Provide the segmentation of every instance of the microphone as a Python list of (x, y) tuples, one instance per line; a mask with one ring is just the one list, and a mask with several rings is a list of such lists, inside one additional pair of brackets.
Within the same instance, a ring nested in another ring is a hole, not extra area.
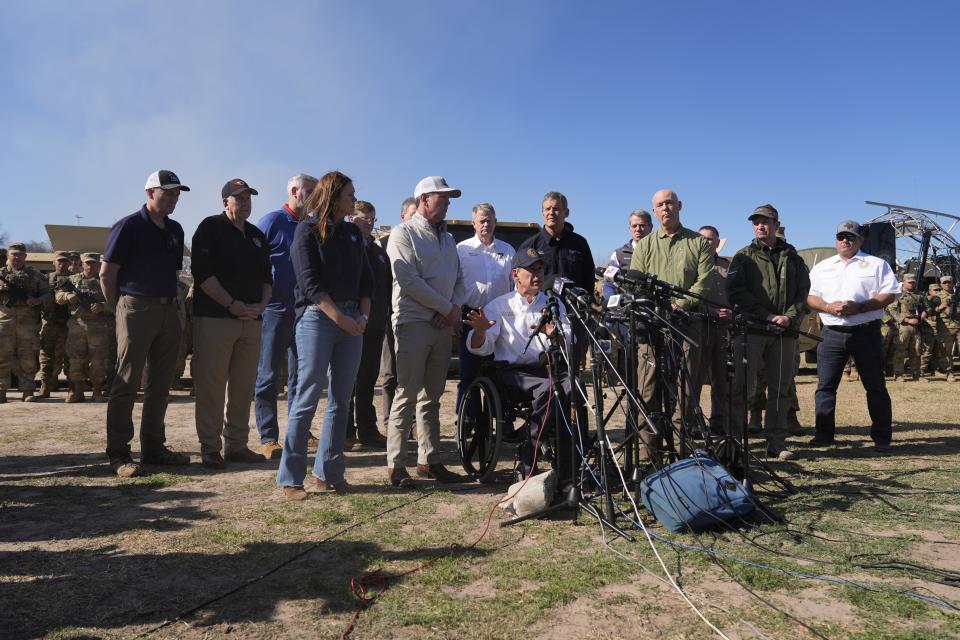
[(642, 286), (646, 286), (658, 281), (655, 275), (632, 269), (624, 271), (617, 267), (611, 266), (604, 267), (597, 267), (594, 274), (598, 277), (602, 277), (605, 281), (614, 283), (621, 286), (637, 287)]
[(555, 276), (548, 276), (544, 283), (544, 287), (560, 298), (566, 304), (576, 304), (588, 306), (592, 304), (593, 300), (592, 294), (584, 289), (575, 285), (571, 279), (565, 277)]

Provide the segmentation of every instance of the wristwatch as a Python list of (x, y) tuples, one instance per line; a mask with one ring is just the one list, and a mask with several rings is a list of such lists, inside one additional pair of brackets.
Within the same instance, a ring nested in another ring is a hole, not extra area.
[(360, 316), (365, 322), (369, 322), (369, 318), (367, 314), (361, 314)]

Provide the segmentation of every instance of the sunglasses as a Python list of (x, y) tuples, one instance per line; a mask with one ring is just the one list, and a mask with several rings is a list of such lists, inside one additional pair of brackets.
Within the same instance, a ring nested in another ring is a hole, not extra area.
[(853, 242), (857, 236), (850, 234), (846, 233), (836, 234), (836, 241), (842, 241)]

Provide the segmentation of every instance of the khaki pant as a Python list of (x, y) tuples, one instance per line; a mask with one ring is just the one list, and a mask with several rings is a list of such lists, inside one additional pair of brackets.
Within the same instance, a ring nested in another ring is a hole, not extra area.
[[(689, 426), (696, 424), (699, 408), (701, 391), (705, 374), (709, 366), (708, 359), (708, 351), (701, 347), (705, 332), (705, 321), (694, 319), (678, 328), (699, 345), (695, 347), (684, 340), (682, 347), (683, 361), (688, 373), (684, 390), (684, 404), (680, 406), (680, 389), (678, 384), (673, 384), (668, 388), (663, 390), (663, 401), (667, 409), (672, 415), (674, 448), (681, 456), (685, 455), (684, 438), (693, 434), (682, 434), (681, 423), (684, 422)], [(653, 348), (647, 344), (642, 344), (638, 354), (638, 383), (642, 400), (653, 412), (660, 409), (653, 405), (656, 389), (656, 363)], [(660, 449), (660, 442), (668, 435), (662, 432), (656, 437), (645, 425), (640, 432), (642, 445), (640, 453), (640, 460), (650, 460)]]
[(746, 342), (746, 366), (743, 365), (744, 349), (742, 340), (735, 343), (735, 360), (738, 368), (733, 383), (731, 426), (735, 435), (743, 434), (746, 410), (745, 401), (756, 392), (760, 366), (765, 369), (768, 388), (766, 403), (765, 432), (768, 449), (778, 451), (785, 448), (787, 432), (787, 416), (791, 408), (790, 388), (794, 378), (797, 342), (795, 338), (770, 335), (748, 335)]
[(942, 371), (946, 373), (952, 372), (953, 368), (953, 356), (952, 354), (955, 343), (960, 350), (960, 331), (944, 327), (937, 333), (937, 338), (940, 344), (942, 359)]
[(82, 317), (78, 314), (71, 319), (68, 324), (67, 349), (70, 365), (67, 379), (72, 383), (82, 383), (89, 378), (93, 390), (102, 391), (108, 375), (110, 331), (111, 327), (108, 316)]
[(249, 432), (249, 419), (259, 359), (261, 328), (261, 321), (225, 318), (195, 317), (193, 326), (194, 354), (191, 369), (196, 397), (195, 410), (195, 422), (202, 453), (221, 452), (221, 434), (227, 453), (247, 448)]
[(444, 390), (451, 352), (451, 328), (435, 329), (429, 322), (419, 321), (399, 325), (395, 329), (397, 388), (388, 423), (387, 464), (389, 468), (406, 466), (406, 448), (408, 435), (415, 417), (420, 418), (417, 432), (418, 440), (418, 464), (433, 464), (439, 462), (440, 424), (439, 417), (440, 399)]
[(0, 306), (0, 391), (5, 390), (9, 384), (11, 371), (18, 376), (20, 391), (32, 393), (35, 389), (35, 378), (38, 368), (38, 357), (40, 346), (40, 313), (38, 308), (24, 305), (18, 305), (13, 307)]
[(39, 357), (40, 365), (40, 381), (55, 386), (61, 369), (65, 369), (69, 375), (69, 367), (65, 366), (67, 334), (67, 323), (43, 320), (40, 332), (41, 349)]
[(118, 302), (116, 312), (117, 365), (111, 388), (107, 410), (107, 454), (112, 461), (124, 460), (130, 457), (130, 443), (134, 434), (133, 413), (134, 403), (144, 370), (150, 365), (143, 385), (144, 393), (140, 432), (141, 454), (155, 453), (165, 445), (164, 419), (167, 406), (167, 399), (182, 328), (176, 306), (171, 304), (162, 305), (150, 300), (122, 294)]

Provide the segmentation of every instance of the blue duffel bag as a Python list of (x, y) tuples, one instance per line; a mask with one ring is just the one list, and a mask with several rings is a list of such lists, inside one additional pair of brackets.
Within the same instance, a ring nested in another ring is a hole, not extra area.
[(704, 452), (698, 451), (692, 457), (675, 462), (644, 478), (642, 482), (642, 501), (646, 508), (667, 528), (675, 532), (699, 531), (734, 518), (748, 515), (754, 511), (755, 505), (751, 494), (725, 468)]

